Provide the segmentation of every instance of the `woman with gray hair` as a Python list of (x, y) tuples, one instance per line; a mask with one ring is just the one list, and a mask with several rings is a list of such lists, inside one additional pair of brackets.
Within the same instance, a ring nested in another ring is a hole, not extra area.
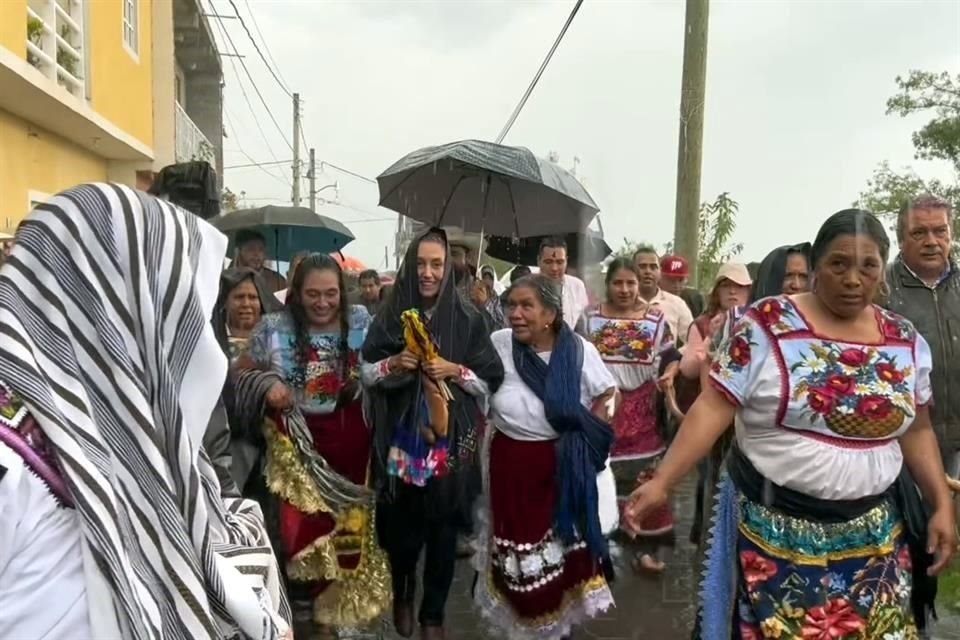
[(577, 335), (564, 323), (559, 286), (548, 278), (536, 274), (516, 281), (508, 292), (508, 320), (512, 329), (495, 332), (491, 339), (503, 363), (505, 378), (491, 400), (490, 414), (493, 430), (486, 476), (489, 506), (478, 519), (478, 550), (472, 562), (480, 575), (473, 596), (485, 619), (511, 639), (542, 638), (557, 640), (570, 635), (572, 627), (608, 609), (614, 602), (602, 569), (608, 553), (598, 514), (597, 474), (604, 469), (614, 437), (610, 424), (616, 401), (616, 384), (593, 345)]

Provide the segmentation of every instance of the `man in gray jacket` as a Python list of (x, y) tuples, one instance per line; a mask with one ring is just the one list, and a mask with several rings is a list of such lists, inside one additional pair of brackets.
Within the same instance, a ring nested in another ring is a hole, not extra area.
[(910, 319), (931, 347), (933, 362), (933, 403), (931, 415), (943, 456), (945, 469), (954, 478), (960, 473), (960, 345), (960, 273), (951, 257), (953, 214), (952, 206), (944, 200), (930, 195), (923, 195), (904, 204), (898, 216), (897, 234), (901, 252), (888, 271), (889, 292), (886, 307)]

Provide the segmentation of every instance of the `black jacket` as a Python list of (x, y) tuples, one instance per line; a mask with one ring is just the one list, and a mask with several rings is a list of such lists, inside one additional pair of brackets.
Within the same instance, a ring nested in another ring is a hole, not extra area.
[(902, 261), (901, 256), (890, 266), (887, 274), (890, 291), (885, 303), (887, 308), (908, 318), (930, 345), (933, 361), (932, 383), (934, 401), (931, 410), (932, 421), (945, 456), (960, 449), (960, 343), (960, 272), (955, 264), (951, 266), (951, 271), (935, 288), (931, 288), (919, 279)]

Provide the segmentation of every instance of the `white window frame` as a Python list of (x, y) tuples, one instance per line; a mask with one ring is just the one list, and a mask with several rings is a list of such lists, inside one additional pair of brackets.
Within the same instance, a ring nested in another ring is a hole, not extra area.
[[(86, 54), (87, 42), (85, 27), (86, 0), (28, 0), (25, 15), (28, 25), (28, 36), (26, 42), (27, 60), (45, 76), (79, 99), (84, 100), (89, 97), (89, 87), (86, 81), (88, 61)], [(30, 37), (30, 23), (40, 24), (40, 30), (34, 41)], [(63, 64), (70, 60), (70, 65)]]
[(121, 21), (122, 35), (122, 39), (124, 48), (135, 61), (139, 63), (139, 46), (140, 42), (139, 33), (139, 18), (140, 0), (121, 0), (122, 4), (122, 17)]
[(27, 195), (27, 211), (28, 213), (34, 209), (37, 205), (42, 204), (48, 201), (52, 198), (51, 194), (45, 192), (33, 190), (28, 190)]

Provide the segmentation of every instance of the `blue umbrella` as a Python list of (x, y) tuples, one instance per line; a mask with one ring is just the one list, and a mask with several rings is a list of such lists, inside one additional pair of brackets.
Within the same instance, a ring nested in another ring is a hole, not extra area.
[(274, 252), (273, 259), (280, 261), (290, 261), (297, 253), (306, 252), (331, 253), (339, 251), (356, 238), (343, 223), (332, 218), (317, 214), (304, 207), (270, 206), (236, 211), (215, 218), (209, 221), (230, 239), (232, 249), (235, 236), (239, 231), (248, 230), (257, 232), (264, 237), (269, 249)]

